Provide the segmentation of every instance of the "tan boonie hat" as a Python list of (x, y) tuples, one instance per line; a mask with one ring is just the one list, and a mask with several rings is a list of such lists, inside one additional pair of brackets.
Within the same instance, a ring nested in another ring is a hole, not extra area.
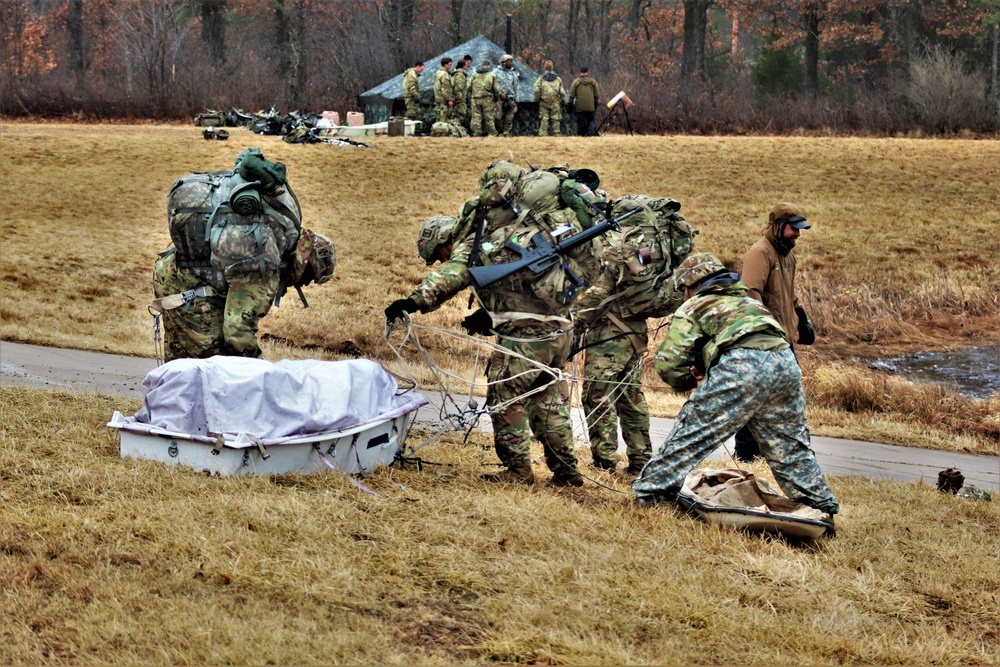
[(502, 63), (508, 61), (512, 61), (513, 57), (509, 54), (505, 54), (501, 57), (500, 62)]
[(776, 225), (788, 224), (797, 229), (809, 229), (810, 225), (806, 223), (806, 219), (802, 216), (798, 207), (791, 203), (784, 202), (776, 205), (769, 214), (769, 224)]

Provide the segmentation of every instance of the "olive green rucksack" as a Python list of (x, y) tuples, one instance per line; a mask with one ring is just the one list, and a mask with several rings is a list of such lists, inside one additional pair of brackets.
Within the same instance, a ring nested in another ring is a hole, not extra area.
[(301, 209), (293, 192), (286, 182), (284, 165), (266, 160), (258, 149), (246, 149), (238, 155), (233, 171), (199, 172), (186, 175), (175, 181), (168, 194), (168, 221), (171, 238), (177, 250), (177, 265), (192, 271), (205, 283), (221, 291), (227, 289), (227, 277), (235, 273), (258, 271), (262, 274), (280, 269), (285, 255), (299, 240), (301, 224)]
[(670, 278), (674, 270), (692, 251), (694, 238), (698, 232), (678, 214), (680, 203), (670, 198), (656, 198), (644, 195), (629, 195), (612, 201), (612, 215), (617, 217), (635, 208), (643, 209), (622, 222), (621, 233), (609, 233), (605, 238), (608, 263), (619, 266), (617, 288), (602, 306), (610, 307), (613, 302), (623, 317), (632, 319), (664, 317), (672, 313), (681, 303), (681, 296), (675, 289)]

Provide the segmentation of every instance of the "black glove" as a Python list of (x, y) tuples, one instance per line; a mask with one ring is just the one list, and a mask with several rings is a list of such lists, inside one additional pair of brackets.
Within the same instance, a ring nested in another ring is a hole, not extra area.
[(491, 329), (493, 324), (489, 312), (481, 308), (462, 320), (461, 326), (466, 330), (469, 335), (493, 335)]
[(809, 324), (805, 310), (801, 307), (794, 308), (798, 318), (797, 330), (798, 334), (798, 339), (797, 343), (803, 345), (812, 345), (815, 341), (816, 336), (813, 327)]
[(407, 298), (394, 301), (385, 310), (386, 321), (390, 324), (403, 318), (404, 314), (420, 311), (417, 305), (413, 298)]

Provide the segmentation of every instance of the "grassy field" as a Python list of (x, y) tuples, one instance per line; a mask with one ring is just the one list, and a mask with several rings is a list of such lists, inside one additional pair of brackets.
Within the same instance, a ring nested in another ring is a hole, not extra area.
[[(701, 232), (695, 246), (736, 262), (759, 235), (770, 206), (779, 201), (797, 201), (813, 225), (799, 244), (800, 290), (819, 332), (818, 344), (802, 353), (813, 433), (994, 454), (1000, 452), (1000, 399), (972, 402), (943, 389), (910, 384), (869, 369), (864, 361), (921, 350), (998, 343), (1000, 308), (1000, 190), (1000, 144), (996, 141), (832, 138), (828, 137), (603, 137), (595, 140), (522, 138), (473, 140), (376, 138), (368, 149), (319, 145), (291, 145), (236, 129), (229, 141), (204, 141), (198, 128), (175, 125), (115, 125), (0, 123), (0, 146), (13, 186), (0, 191), (3, 220), (0, 226), (0, 339), (152, 357), (149, 304), (151, 262), (167, 246), (166, 193), (175, 178), (190, 171), (228, 168), (239, 149), (258, 144), (268, 157), (284, 162), (303, 207), (306, 226), (330, 236), (338, 247), (338, 270), (330, 284), (309, 289), (309, 310), (290, 297), (263, 322), (266, 358), (374, 356), (383, 330), (382, 309), (392, 300), (406, 295), (427, 271), (415, 252), (415, 234), (422, 221), (433, 214), (454, 212), (474, 191), (480, 169), (497, 157), (594, 168), (612, 195), (641, 192), (680, 199), (684, 214)], [(682, 401), (648, 371), (645, 378), (655, 412), (672, 415)], [(450, 342), (427, 348), (443, 366), (469, 373), (472, 357)], [(466, 312), (464, 295), (419, 321), (440, 328), (455, 328)]]
[(843, 505), (836, 538), (802, 545), (707, 526), (665, 507), (636, 507), (623, 479), (599, 472), (605, 485), (566, 490), (543, 482), (531, 490), (480, 482), (480, 454), (489, 441), (477, 432), (467, 446), (455, 435), (420, 452), (431, 462), (422, 472), (382, 468), (364, 482), (383, 497), (366, 494), (335, 473), (271, 478), (219, 479), (157, 463), (119, 459), (116, 436), (103, 425), (112, 409), (135, 410), (137, 400), (0, 387), (0, 664), (401, 664), (995, 664), (1000, 661), (1000, 504), (948, 497), (927, 485), (833, 477), (829, 482)]

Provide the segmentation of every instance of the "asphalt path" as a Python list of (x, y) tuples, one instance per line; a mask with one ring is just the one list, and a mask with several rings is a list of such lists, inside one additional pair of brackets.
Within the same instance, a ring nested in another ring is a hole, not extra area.
[[(142, 378), (156, 366), (153, 359), (47, 347), (0, 341), (0, 385), (15, 385), (142, 398)], [(814, 436), (810, 439), (820, 465), (827, 474), (859, 476), (875, 479), (888, 479), (936, 484), (938, 471), (952, 467), (961, 470), (969, 484), (992, 490), (1000, 490), (1000, 456), (985, 456)], [(438, 421), (442, 396), (428, 393), (429, 404), (418, 413), (417, 420), (431, 425)], [(673, 425), (672, 419), (651, 418), (651, 437), (655, 448), (661, 446)], [(728, 459), (734, 443), (730, 440), (722, 445), (711, 458), (722, 460)], [(585, 442), (582, 414), (577, 409), (574, 413), (574, 433)], [(490, 431), (489, 420), (482, 416), (477, 427)], [(469, 398), (454, 397), (463, 407)], [(590, 456), (584, 452), (580, 459), (587, 460)], [(479, 396), (476, 400), (481, 406), (484, 400)]]

